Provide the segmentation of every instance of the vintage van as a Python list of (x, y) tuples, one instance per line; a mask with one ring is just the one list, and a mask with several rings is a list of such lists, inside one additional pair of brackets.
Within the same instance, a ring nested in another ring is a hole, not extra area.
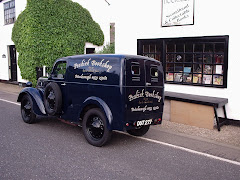
[[(82, 127), (85, 138), (91, 144), (95, 146), (102, 146), (110, 139), (112, 130), (126, 131), (133, 135), (140, 136), (145, 134), (149, 129), (150, 125), (161, 124), (164, 101), (164, 89), (163, 70), (161, 62), (147, 57), (132, 55), (77, 55), (58, 59), (55, 63), (49, 78), (39, 78), (37, 88), (29, 87), (24, 88), (20, 93), (17, 101), (21, 103), (21, 112), (24, 122), (29, 123), (33, 123), (36, 119), (36, 115), (43, 116), (55, 116), (63, 120)], [(27, 86), (31, 86), (30, 82)]]

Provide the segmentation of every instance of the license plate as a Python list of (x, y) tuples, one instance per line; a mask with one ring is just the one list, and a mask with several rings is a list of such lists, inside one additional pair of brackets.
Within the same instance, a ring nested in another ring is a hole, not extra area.
[(144, 120), (136, 121), (136, 126), (138, 127), (139, 126), (143, 126), (152, 124), (152, 121), (154, 120), (150, 119), (148, 120)]

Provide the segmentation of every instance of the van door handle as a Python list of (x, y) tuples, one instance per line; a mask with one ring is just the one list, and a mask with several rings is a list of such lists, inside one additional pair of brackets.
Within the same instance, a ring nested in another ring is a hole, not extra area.
[(66, 86), (66, 83), (64, 83), (60, 85), (65, 86)]
[(150, 83), (146, 83), (146, 86), (150, 86), (152, 84)]

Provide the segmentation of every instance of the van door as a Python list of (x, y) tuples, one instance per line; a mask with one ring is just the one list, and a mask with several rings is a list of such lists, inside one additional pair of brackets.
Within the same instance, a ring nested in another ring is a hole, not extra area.
[(131, 59), (126, 61), (126, 117), (126, 121), (130, 124), (134, 123), (140, 120), (147, 120), (152, 119), (152, 120), (161, 118), (162, 114), (162, 107), (161, 102), (162, 104), (163, 88), (163, 78), (162, 67), (160, 66), (160, 62), (150, 60), (146, 59)]
[(162, 120), (163, 104), (163, 95), (164, 89), (163, 84), (164, 86), (163, 70), (161, 65), (160, 62), (148, 60), (145, 60), (145, 73), (146, 81), (145, 92), (145, 96), (148, 100), (149, 103), (147, 104), (149, 108), (149, 109), (148, 113), (152, 114), (149, 116), (155, 120), (157, 119), (160, 121), (161, 118)]
[(62, 107), (64, 112), (65, 112), (69, 104), (68, 99), (68, 89), (67, 76), (66, 78), (67, 72), (66, 74), (67, 66), (67, 61), (58, 61), (55, 65), (50, 78), (52, 81), (58, 84), (61, 90), (62, 94)]
[(144, 119), (144, 114), (145, 110), (141, 110), (142, 107), (143, 109), (145, 105), (143, 104), (144, 100), (145, 88), (145, 69), (144, 60), (142, 59), (128, 59), (130, 60), (126, 60), (126, 80), (125, 78), (126, 86), (125, 92), (126, 94), (126, 101), (125, 99), (126, 105), (126, 112), (125, 116), (126, 122), (130, 123), (130, 124), (134, 122), (135, 120), (139, 120)]

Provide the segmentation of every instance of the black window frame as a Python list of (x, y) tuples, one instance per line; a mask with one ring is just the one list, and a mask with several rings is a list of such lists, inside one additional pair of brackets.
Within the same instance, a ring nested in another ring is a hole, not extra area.
[[(228, 46), (229, 38), (228, 34), (223, 36), (214, 36), (192, 37), (170, 38), (146, 39), (138, 39), (137, 43), (138, 49), (138, 55), (148, 56), (156, 59), (162, 62), (164, 70), (165, 78), (165, 83), (170, 84), (175, 84), (188, 85), (210, 87), (223, 88), (227, 88), (228, 55)], [(155, 44), (155, 52), (151, 51), (151, 46), (153, 47)], [(172, 73), (172, 76), (166, 76), (170, 74), (168, 73)], [(161, 50), (156, 50), (159, 46)], [(162, 58), (157, 59), (157, 55)], [(178, 77), (174, 79), (176, 74)]]
[(16, 19), (15, 4), (15, 0), (13, 0), (3, 3), (4, 15), (4, 25), (12, 24), (14, 23)]

